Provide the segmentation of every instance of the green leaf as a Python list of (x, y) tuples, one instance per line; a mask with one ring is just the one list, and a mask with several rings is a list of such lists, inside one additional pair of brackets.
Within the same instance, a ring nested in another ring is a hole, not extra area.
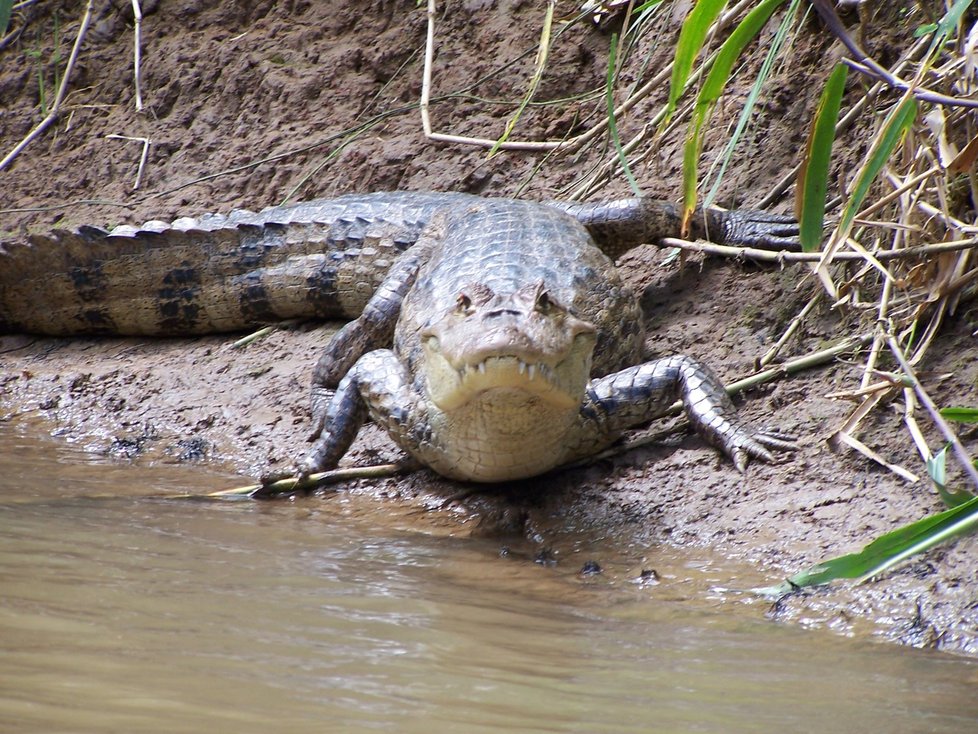
[(734, 65), (746, 45), (755, 38), (777, 7), (786, 0), (762, 0), (731, 33), (719, 49), (697, 97), (691, 123), (684, 150), (683, 160), (684, 222), (695, 208), (698, 160), (702, 147), (702, 130), (714, 107), (729, 80)]
[(953, 508), (965, 503), (975, 497), (971, 493), (963, 490), (959, 491), (948, 489), (946, 485), (946, 454), (949, 445), (945, 445), (939, 452), (926, 461), (927, 471), (939, 494), (946, 505)]
[(0, 36), (5, 36), (8, 27), (14, 0), (0, 0)]
[(617, 45), (617, 34), (612, 34), (609, 52), (609, 60), (606, 83), (606, 99), (608, 119), (608, 126), (612, 141), (625, 176), (633, 192), (637, 197), (641, 197), (642, 193), (630, 169), (625, 152), (621, 144), (614, 109), (614, 95), (613, 95), (616, 65)]
[(799, 17), (798, 8), (804, 3), (807, 7), (809, 0), (786, 0), (790, 3), (773, 35), (768, 37), (765, 57), (759, 69), (755, 74), (750, 90), (739, 114), (735, 128), (729, 136), (722, 153), (714, 158), (707, 174), (702, 180), (703, 185), (709, 182), (709, 189), (703, 200), (703, 207), (712, 207), (720, 190), (727, 167), (734, 156), (735, 150), (752, 121), (755, 109), (765, 84), (771, 78), (776, 62), (781, 61), (782, 52), (794, 31), (795, 34), (802, 21)]
[(940, 42), (943, 42), (943, 38), (948, 36), (956, 30), (965, 12), (972, 4), (973, 0), (957, 0), (941, 20), (938, 24), (938, 35), (942, 37)]
[(809, 252), (818, 249), (822, 240), (828, 177), (836, 125), (847, 74), (847, 66), (839, 62), (832, 72), (822, 94), (809, 136), (807, 150), (799, 171), (796, 192), (796, 210), (800, 225), (800, 237), (803, 250)]
[(925, 518), (888, 533), (870, 543), (859, 552), (838, 557), (816, 565), (790, 578), (780, 585), (755, 590), (763, 595), (780, 595), (800, 588), (827, 583), (839, 579), (856, 579), (863, 580), (879, 574), (909, 557), (945, 541), (965, 534), (978, 528), (978, 496), (948, 510)]
[(940, 415), (948, 420), (965, 423), (978, 423), (978, 408), (952, 407), (939, 409)]
[(839, 231), (843, 236), (847, 234), (873, 182), (899, 142), (915, 120), (917, 112), (917, 103), (913, 97), (908, 97), (890, 112), (883, 126), (882, 132), (866, 163), (859, 172), (858, 178), (841, 217), (839, 227)]
[(725, 0), (699, 0), (684, 22), (677, 43), (666, 111), (661, 126), (665, 126), (677, 107), (678, 100), (684, 91), (694, 63), (701, 50), (710, 27), (725, 5)]

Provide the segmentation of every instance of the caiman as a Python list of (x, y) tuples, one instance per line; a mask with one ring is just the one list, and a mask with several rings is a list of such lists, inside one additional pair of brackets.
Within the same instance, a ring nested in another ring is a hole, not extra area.
[[(602, 450), (628, 429), (659, 416), (678, 394), (693, 426), (743, 470), (751, 457), (772, 461), (771, 449), (792, 449), (790, 438), (742, 425), (720, 381), (708, 367), (683, 354), (642, 363), (643, 327), (638, 302), (619, 277), (612, 259), (635, 245), (679, 233), (679, 216), (671, 205), (643, 198), (587, 204), (537, 203), (455, 194), (399, 192), (357, 195), (277, 207), (103, 230), (89, 226), (0, 244), (0, 333), (188, 335), (230, 331), (287, 319), (352, 318), (334, 337), (314, 369), (312, 391), (313, 449), (300, 466), (304, 474), (335, 467), (369, 414), (404, 451), (442, 475), (461, 480), (491, 482), (529, 477)], [(797, 248), (797, 228), (788, 218), (756, 212), (707, 210), (693, 217), (693, 234), (721, 243), (780, 249)]]

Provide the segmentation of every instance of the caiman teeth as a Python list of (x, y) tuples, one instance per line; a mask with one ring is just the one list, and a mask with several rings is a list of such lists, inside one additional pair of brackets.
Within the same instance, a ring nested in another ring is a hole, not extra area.
[[(516, 366), (518, 374), (522, 376), (525, 375), (528, 381), (533, 381), (539, 378), (548, 381), (553, 379), (554, 369), (545, 363), (533, 364), (516, 359)], [(487, 375), (488, 365), (491, 360), (498, 359), (491, 357), (481, 362), (464, 364), (457, 370), (460, 378), (464, 378), (471, 373), (477, 373), (483, 376)]]

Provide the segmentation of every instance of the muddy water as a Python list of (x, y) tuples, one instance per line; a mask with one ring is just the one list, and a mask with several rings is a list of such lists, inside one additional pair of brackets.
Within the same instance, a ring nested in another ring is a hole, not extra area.
[[(548, 567), (535, 563), (515, 538), (511, 554), (500, 557), (501, 539), (452, 538), (449, 524), (420, 523), (395, 505), (352, 496), (269, 503), (206, 503), (146, 498), (151, 495), (229, 486), (229, 478), (176, 466), (133, 467), (0, 423), (0, 732), (338, 732), (342, 731), (581, 732), (969, 732), (978, 730), (978, 664), (963, 659), (779, 626), (763, 621), (762, 608), (716, 587), (731, 578), (750, 583), (752, 572), (707, 556), (617, 547), (612, 539), (569, 531), (556, 539), (570, 560)], [(607, 572), (586, 581), (576, 574), (582, 557), (598, 559)], [(656, 567), (663, 580), (652, 587), (632, 582), (642, 567)]]

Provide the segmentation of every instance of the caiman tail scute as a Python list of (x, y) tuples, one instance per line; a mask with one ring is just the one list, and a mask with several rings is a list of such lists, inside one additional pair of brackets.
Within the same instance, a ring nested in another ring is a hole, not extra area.
[(109, 231), (93, 227), (28, 236), (25, 241), (0, 243), (0, 333), (24, 332), (54, 335), (106, 334), (169, 336), (230, 332), (287, 319), (351, 318), (358, 315), (396, 256), (413, 244), (444, 195), (392, 193), (316, 201), (249, 212), (178, 219), (172, 223), (150, 221), (141, 227), (122, 226)]

